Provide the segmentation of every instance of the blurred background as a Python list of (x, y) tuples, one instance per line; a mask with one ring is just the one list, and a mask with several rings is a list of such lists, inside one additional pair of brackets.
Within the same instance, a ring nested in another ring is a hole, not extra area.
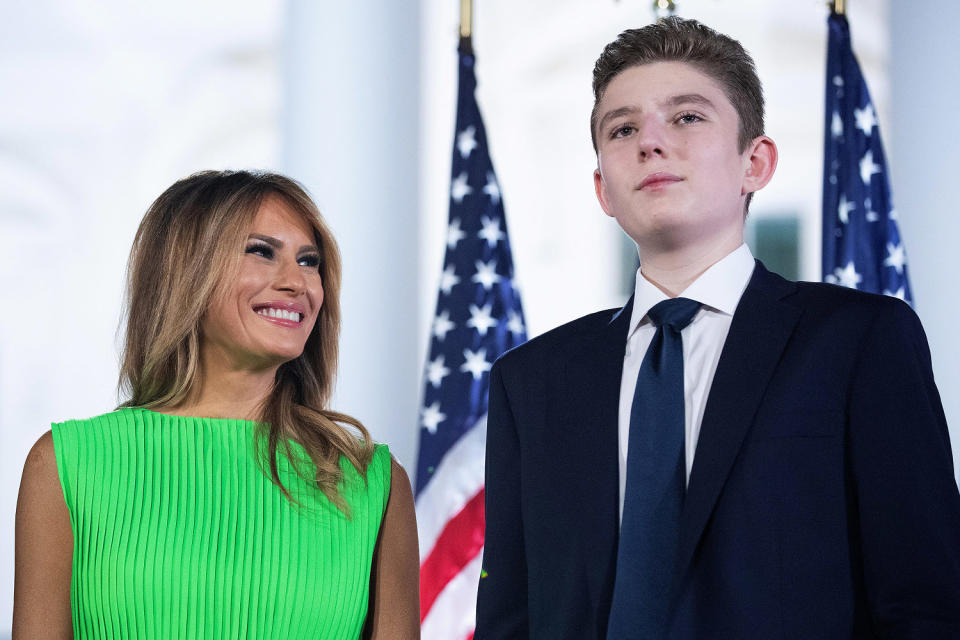
[[(458, 1), (342, 2), (223, 0), (146, 2), (37, 0), (5, 4), (0, 29), (0, 279), (10, 308), (0, 316), (0, 639), (9, 635), (13, 582), (13, 523), (19, 479), (26, 452), (52, 421), (96, 415), (115, 408), (121, 300), (126, 257), (138, 222), (151, 201), (176, 179), (206, 168), (257, 168), (281, 171), (301, 181), (316, 199), (340, 243), (344, 261), (342, 361), (335, 406), (361, 419), (414, 474), (423, 370), (445, 244), (456, 95)], [(591, 173), (596, 164), (589, 133), (592, 64), (603, 47), (622, 30), (651, 22), (650, 0), (476, 0), (474, 28), (479, 100), (505, 206), (517, 275), (530, 336), (591, 311), (622, 305), (634, 286), (635, 250), (595, 202)], [(960, 443), (960, 343), (953, 325), (960, 311), (952, 264), (960, 233), (954, 202), (960, 152), (950, 116), (960, 99), (956, 29), (960, 4), (948, 1), (849, 0), (847, 11), (856, 51), (877, 108), (918, 312), (928, 333), (936, 376), (955, 443)], [(754, 200), (747, 230), (754, 253), (787, 277), (816, 280), (820, 278), (820, 213), (827, 6), (822, 0), (678, 0), (678, 15), (698, 19), (738, 39), (754, 55), (766, 91), (769, 135), (780, 145), (780, 164), (774, 179)]]

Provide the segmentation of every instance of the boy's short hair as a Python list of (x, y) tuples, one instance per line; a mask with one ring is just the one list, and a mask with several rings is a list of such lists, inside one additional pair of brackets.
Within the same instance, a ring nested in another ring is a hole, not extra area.
[(719, 83), (738, 115), (738, 142), (740, 153), (744, 151), (752, 140), (764, 134), (764, 101), (761, 84), (753, 60), (739, 42), (694, 20), (670, 17), (641, 28), (626, 30), (604, 48), (594, 67), (593, 76), (594, 105), (591, 116), (591, 134), (594, 150), (597, 151), (598, 106), (608, 85), (623, 70), (636, 66), (658, 62), (682, 62), (690, 64)]

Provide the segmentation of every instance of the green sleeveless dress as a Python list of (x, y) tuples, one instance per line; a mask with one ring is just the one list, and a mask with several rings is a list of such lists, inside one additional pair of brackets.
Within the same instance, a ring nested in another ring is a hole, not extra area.
[[(350, 510), (349, 518), (295, 473), (287, 457), (278, 455), (281, 479), (300, 505), (291, 504), (260, 468), (255, 450), (253, 421), (177, 417), (141, 409), (123, 409), (94, 418), (54, 424), (52, 429), (58, 469), (74, 535), (71, 605), (76, 639), (158, 639), (269, 638), (326, 640), (359, 638), (367, 611), (372, 557), (390, 488), (391, 464), (387, 446), (378, 445), (365, 479), (343, 458), (342, 494)], [(294, 444), (294, 455), (307, 455)]]

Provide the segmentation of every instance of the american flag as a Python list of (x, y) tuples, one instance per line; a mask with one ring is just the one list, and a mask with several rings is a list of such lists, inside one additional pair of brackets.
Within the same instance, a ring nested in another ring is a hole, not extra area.
[(484, 127), (475, 98), (474, 56), (466, 40), (459, 49), (459, 89), (445, 258), (425, 375), (415, 493), (421, 558), (421, 621), (424, 640), (472, 638), (484, 535), (484, 464), (489, 373), (492, 363), (501, 353), (527, 340), (519, 296), (513, 281), (513, 266), (501, 195), (489, 155)]
[(823, 242), (822, 265), (824, 281), (870, 292), (894, 296), (912, 303), (905, 253), (892, 203), (884, 154), (875, 109), (852, 48), (848, 22), (843, 15), (832, 13), (828, 19), (829, 39), (827, 60), (823, 200)]

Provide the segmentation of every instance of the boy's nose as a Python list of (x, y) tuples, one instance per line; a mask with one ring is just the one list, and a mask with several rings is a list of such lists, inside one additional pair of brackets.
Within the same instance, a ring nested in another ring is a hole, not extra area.
[(637, 138), (638, 144), (638, 152), (640, 159), (648, 159), (654, 156), (663, 156), (665, 147), (665, 132), (662, 124), (656, 122), (651, 119), (648, 119), (639, 125), (640, 127)]

